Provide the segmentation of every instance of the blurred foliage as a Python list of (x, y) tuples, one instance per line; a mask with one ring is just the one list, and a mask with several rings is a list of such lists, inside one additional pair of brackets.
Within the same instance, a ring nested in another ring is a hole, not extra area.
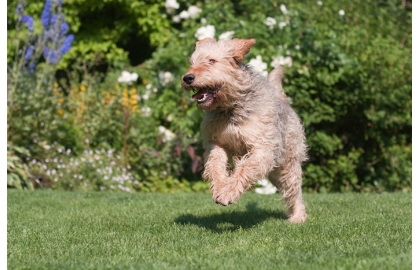
[(13, 146), (8, 144), (7, 147), (7, 187), (13, 187), (19, 189), (27, 189), (32, 190), (33, 186), (30, 180), (31, 174), (27, 165), (23, 162), (22, 158), (31, 156), (28, 150), (22, 147)]
[[(203, 151), (199, 131), (203, 113), (196, 109), (189, 96), (180, 86), (179, 80), (189, 65), (188, 58), (194, 50), (197, 29), (209, 25), (215, 26), (215, 38), (228, 31), (233, 31), (236, 38), (255, 38), (258, 42), (252, 48), (245, 62), (260, 55), (271, 71), (278, 56), (291, 57), (292, 65), (286, 69), (283, 86), (305, 126), (310, 158), (304, 168), (304, 190), (313, 192), (386, 191), (410, 190), (412, 181), (411, 92), (412, 17), (410, 1), (385, 0), (321, 1), (198, 1), (193, 4), (202, 11), (188, 18), (178, 16), (191, 7), (191, 1), (178, 1), (179, 9), (166, 9), (164, 1), (91, 1), (69, 0), (63, 2), (63, 10), (71, 31), (76, 37), (71, 50), (52, 70), (42, 69), (42, 63), (34, 73), (25, 72), (8, 104), (8, 143), (26, 148), (38, 162), (53, 158), (45, 147), (56, 142), (66, 149), (71, 149), (73, 157), (80, 159), (87, 150), (109, 149), (122, 158), (117, 162), (122, 169), (130, 165), (133, 181), (125, 186), (132, 191), (199, 191), (207, 189), (207, 184), (199, 182)], [(8, 1), (8, 64), (12, 65), (16, 58), (16, 39), (23, 43), (26, 37), (22, 31), (15, 30), (16, 18), (14, 10), (17, 1)], [(37, 18), (43, 7), (43, 1), (31, 1), (27, 6), (27, 13)], [(118, 82), (122, 69), (138, 75), (138, 79), (128, 82)], [(48, 75), (37, 91), (32, 88), (43, 73)], [(35, 32), (41, 31), (41, 23), (35, 20)], [(92, 181), (102, 181), (103, 175), (95, 174)], [(267, 18), (276, 21), (273, 25), (267, 24)], [(83, 180), (72, 185), (84, 186)], [(8, 73), (8, 85), (12, 82)], [(104, 156), (104, 162), (112, 161)]]
[[(63, 5), (63, 10), (71, 32), (76, 34), (76, 39), (71, 51), (60, 64), (59, 68), (71, 65), (75, 59), (82, 58), (93, 63), (100, 69), (103, 65), (122, 66), (127, 64), (128, 52), (122, 48), (131, 49), (131, 53), (143, 60), (149, 57), (154, 48), (168, 43), (169, 32), (171, 28), (169, 22), (164, 13), (164, 1), (152, 1), (112, 0), (105, 1), (99, 0), (88, 1), (80, 0), (64, 0)], [(14, 30), (16, 21), (15, 8), (19, 0), (8, 0), (8, 35), (10, 39), (15, 37), (19, 34)], [(40, 15), (44, 5), (44, 0), (33, 0), (27, 2), (27, 14), (32, 15)], [(12, 46), (8, 46), (8, 61), (12, 60), (14, 52)], [(40, 31), (41, 23), (35, 25), (36, 30)]]

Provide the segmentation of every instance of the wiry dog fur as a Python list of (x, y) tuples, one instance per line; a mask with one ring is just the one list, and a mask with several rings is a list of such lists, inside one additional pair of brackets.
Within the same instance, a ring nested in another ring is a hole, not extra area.
[(303, 222), (307, 219), (304, 202), (302, 198), (302, 162), (306, 160), (306, 148), (304, 130), (299, 118), (290, 106), (281, 84), (283, 73), (283, 67), (275, 68), (266, 78), (255, 72), (248, 66), (243, 63), (244, 56), (249, 52), (251, 46), (255, 43), (255, 39), (236, 39), (228, 41), (221, 40), (217, 42), (209, 37), (196, 43), (196, 48), (190, 59), (191, 66), (182, 79), (183, 89), (195, 91), (193, 98), (197, 100), (197, 107), (204, 110), (205, 114), (201, 125), (201, 129), (206, 155), (205, 169), (203, 175), (205, 179), (210, 181), (213, 199), (216, 203), (226, 206), (234, 202), (259, 179), (266, 177), (278, 188), (285, 201), (290, 222), (296, 223)]

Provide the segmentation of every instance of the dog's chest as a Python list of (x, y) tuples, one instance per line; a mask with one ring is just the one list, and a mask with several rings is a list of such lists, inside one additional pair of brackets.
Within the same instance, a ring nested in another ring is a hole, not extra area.
[(234, 123), (228, 118), (216, 117), (212, 118), (205, 118), (202, 123), (202, 131), (203, 139), (209, 142), (213, 142), (235, 154), (240, 155), (246, 153), (246, 148), (243, 133), (242, 135), (241, 125)]

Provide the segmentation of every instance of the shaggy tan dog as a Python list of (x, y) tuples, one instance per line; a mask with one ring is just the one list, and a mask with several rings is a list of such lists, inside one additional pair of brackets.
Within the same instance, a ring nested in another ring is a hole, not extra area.
[(209, 37), (196, 43), (196, 48), (190, 59), (191, 67), (182, 78), (182, 85), (184, 89), (194, 91), (192, 98), (197, 101), (197, 107), (206, 111), (201, 125), (201, 129), (206, 155), (205, 169), (203, 175), (205, 179), (210, 181), (213, 199), (216, 203), (226, 206), (233, 203), (258, 180), (268, 176), (269, 180), (278, 188), (286, 203), (289, 221), (295, 223), (304, 222), (307, 218), (304, 202), (302, 198), (302, 172), (301, 163), (307, 159), (304, 130), (299, 118), (290, 106), (281, 84), (281, 79), (283, 75), (283, 68), (274, 69), (267, 78), (260, 75), (243, 63), (244, 56), (249, 52), (251, 46), (255, 43), (255, 39), (236, 39), (228, 41), (221, 40), (217, 42)]

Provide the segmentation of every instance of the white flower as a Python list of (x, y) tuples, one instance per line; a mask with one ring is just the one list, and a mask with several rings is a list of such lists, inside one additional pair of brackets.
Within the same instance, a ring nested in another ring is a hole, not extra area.
[(141, 111), (142, 112), (144, 116), (149, 117), (151, 115), (151, 111), (150, 107), (145, 106), (145, 107), (142, 108)]
[(281, 29), (286, 26), (287, 26), (288, 22), (280, 22), (279, 25), (280, 30)]
[(198, 28), (194, 36), (199, 40), (201, 40), (208, 37), (210, 38), (214, 38), (215, 34), (215, 27), (212, 25), (209, 25), (205, 26)]
[(340, 16), (344, 16), (345, 15), (345, 11), (344, 10), (340, 10), (339, 13)]
[(178, 9), (179, 7), (179, 2), (178, 4), (176, 0), (166, 0), (165, 4), (165, 8), (168, 9)]
[(190, 18), (194, 18), (203, 10), (194, 5), (190, 6), (188, 9), (189, 16)]
[(273, 185), (266, 179), (256, 181), (263, 187), (257, 188), (256, 187), (255, 192), (259, 194), (272, 194), (276, 193), (277, 189), (274, 185)]
[(271, 17), (267, 17), (264, 23), (265, 25), (266, 23), (267, 27), (268, 25), (271, 30), (276, 23), (276, 20), (275, 19)]
[(172, 113), (171, 115), (170, 113), (167, 117), (167, 121), (171, 122), (173, 119)]
[(317, 4), (321, 6), (322, 4), (323, 6), (323, 2), (321, 1), (317, 1)]
[(145, 100), (148, 100), (150, 95), (150, 90), (146, 90), (145, 94), (143, 96), (142, 94), (142, 98)]
[(300, 49), (300, 45), (295, 45), (295, 49), (298, 50)]
[(172, 18), (172, 19), (175, 23), (179, 23), (181, 20), (181, 19), (179, 15), (177, 15)]
[(280, 7), (280, 11), (281, 10), (283, 14), (287, 14), (288, 12), (288, 11), (285, 5), (283, 3)]
[(267, 64), (266, 63), (262, 61), (262, 59), (260, 55), (259, 55), (255, 58), (250, 60), (249, 65), (253, 66), (254, 70), (263, 75), (263, 76), (267, 76), (268, 74), (267, 70), (266, 72), (267, 66)]
[(200, 23), (202, 24), (206, 24), (207, 22), (206, 17), (205, 19), (204, 17), (200, 19)]
[(122, 191), (131, 192), (131, 190), (127, 187), (125, 187), (120, 184), (118, 184), (118, 188), (122, 190)]
[(185, 19), (189, 18), (190, 14), (189, 15), (188, 11), (184, 11), (186, 10), (182, 11), (179, 15), (179, 16), (181, 19)]
[(137, 81), (138, 77), (138, 74), (134, 73), (131, 73), (127, 71), (122, 71), (122, 75), (118, 78), (118, 82), (121, 82), (131, 84), (133, 82)]
[(164, 86), (168, 83), (172, 81), (174, 77), (173, 78), (173, 74), (167, 71), (165, 72), (159, 72), (159, 78), (161, 82), (162, 85)]
[(231, 40), (235, 32), (233, 31), (227, 31), (229, 32), (225, 32), (220, 35), (219, 36), (219, 40)]
[(159, 126), (159, 133), (162, 135), (164, 135), (163, 142), (169, 141), (173, 139), (175, 136), (175, 134), (169, 130), (167, 129), (163, 126)]
[(275, 68), (277, 68), (279, 66), (287, 66), (291, 67), (292, 65), (292, 58), (289, 56), (285, 57), (281, 56), (274, 58), (272, 62), (271, 61), (271, 66)]
[(189, 10), (185, 10), (181, 12), (178, 16), (182, 19), (194, 18), (203, 10), (194, 5), (191, 6), (187, 9)]

